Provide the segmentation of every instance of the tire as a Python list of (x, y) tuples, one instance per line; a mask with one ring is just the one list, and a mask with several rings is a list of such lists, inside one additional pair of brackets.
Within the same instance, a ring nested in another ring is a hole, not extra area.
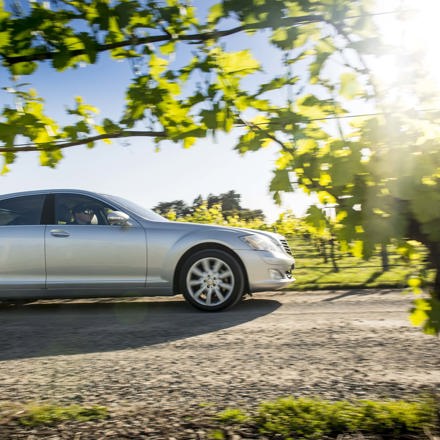
[(199, 309), (205, 311), (220, 311), (233, 306), (240, 301), (243, 295), (245, 286), (243, 270), (237, 260), (227, 252), (216, 249), (207, 249), (196, 252), (188, 257), (184, 262), (180, 271), (179, 278), (179, 288), (187, 302)]

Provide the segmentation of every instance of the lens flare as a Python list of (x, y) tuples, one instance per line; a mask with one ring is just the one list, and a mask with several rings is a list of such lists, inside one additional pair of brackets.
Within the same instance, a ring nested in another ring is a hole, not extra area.
[[(389, 1), (377, 2), (377, 7), (382, 10), (392, 12), (378, 17), (378, 23), (381, 35), (385, 44), (392, 49), (374, 65), (374, 71), (377, 78), (384, 88), (394, 85), (400, 85), (402, 89), (399, 94), (400, 98), (405, 92), (405, 88), (412, 83), (415, 76), (423, 75), (430, 87), (433, 87), (440, 92), (440, 58), (438, 48), (438, 42), (440, 38), (440, 26), (438, 20), (440, 13), (440, 0), (423, 0)], [(408, 92), (406, 96), (408, 106), (414, 105)]]

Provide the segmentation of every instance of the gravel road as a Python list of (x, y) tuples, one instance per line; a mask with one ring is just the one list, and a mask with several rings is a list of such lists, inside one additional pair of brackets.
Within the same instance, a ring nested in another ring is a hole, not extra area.
[[(23, 306), (0, 306), (0, 405), (6, 402), (54, 402), (58, 404), (95, 404), (108, 406), (111, 416), (110, 420), (80, 424), (72, 422), (49, 428), (23, 429), (0, 417), (0, 438), (88, 439), (109, 438), (177, 438), (188, 439), (209, 438), (206, 422), (211, 414), (227, 407), (255, 408), (258, 402), (287, 395), (320, 397), (328, 399), (371, 398), (411, 398), (426, 391), (440, 394), (440, 340), (410, 326), (407, 315), (412, 296), (389, 290), (377, 291), (349, 291), (261, 293), (226, 312), (211, 314), (196, 311), (178, 298), (78, 301), (43, 301)], [(242, 438), (239, 432), (229, 438)]]

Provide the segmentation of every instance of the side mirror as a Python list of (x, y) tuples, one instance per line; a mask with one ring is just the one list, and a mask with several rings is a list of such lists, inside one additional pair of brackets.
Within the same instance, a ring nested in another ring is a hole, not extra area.
[(110, 225), (115, 226), (124, 226), (129, 224), (129, 221), (130, 217), (126, 213), (119, 211), (110, 211), (107, 215), (107, 219)]

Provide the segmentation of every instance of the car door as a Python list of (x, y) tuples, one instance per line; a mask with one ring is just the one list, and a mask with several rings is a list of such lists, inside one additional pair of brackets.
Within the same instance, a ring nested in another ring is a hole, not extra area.
[[(146, 242), (145, 231), (135, 220), (131, 219), (129, 224), (124, 226), (110, 225), (107, 220), (107, 214), (114, 209), (109, 205), (97, 199), (87, 196), (70, 193), (59, 193), (54, 195), (54, 220), (52, 225), (48, 225), (45, 238), (46, 246), (47, 289), (64, 288), (117, 288), (144, 287), (146, 282)], [(82, 210), (80, 216), (75, 210)]]
[(41, 220), (45, 196), (44, 194), (12, 197), (0, 201), (0, 293), (20, 289), (40, 289), (45, 287), (45, 277), (44, 232), (45, 226), (41, 224)]

